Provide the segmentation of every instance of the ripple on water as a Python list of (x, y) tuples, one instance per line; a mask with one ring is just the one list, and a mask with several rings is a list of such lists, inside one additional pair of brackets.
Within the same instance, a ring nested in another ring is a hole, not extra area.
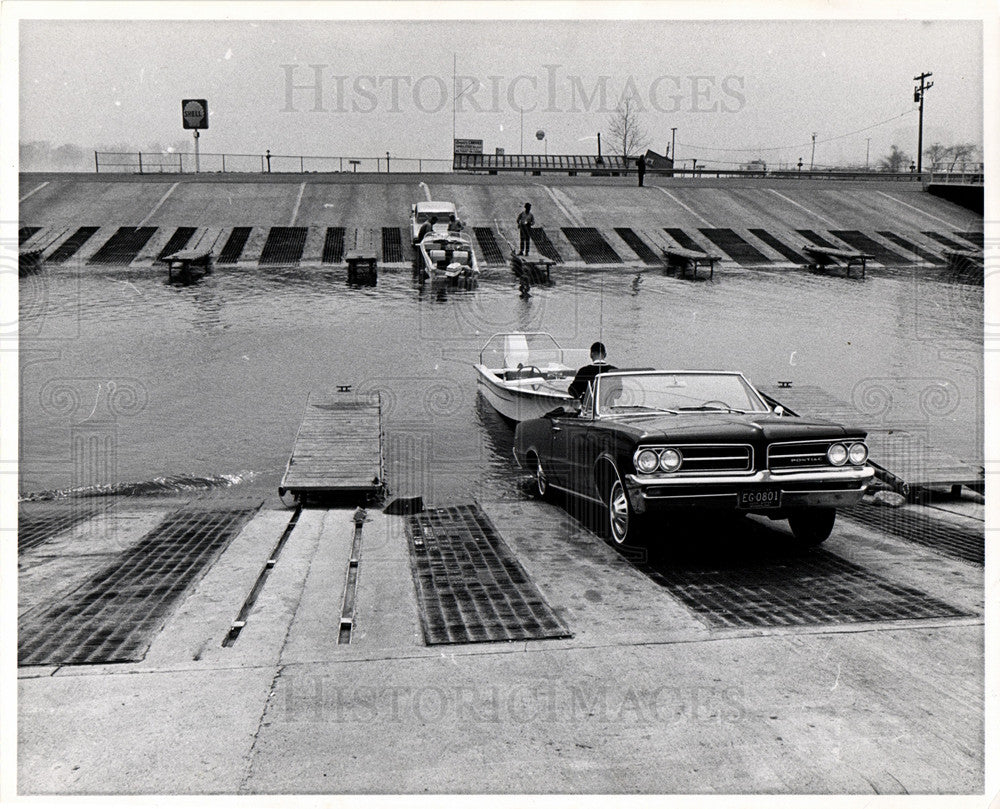
[[(423, 494), (428, 503), (522, 498), (510, 452), (514, 431), (477, 397), (472, 365), (488, 335), (502, 330), (549, 331), (566, 347), (584, 347), (602, 338), (617, 366), (740, 369), (759, 385), (780, 379), (821, 386), (847, 402), (858, 384), (885, 384), (894, 398), (894, 417), (926, 428), (932, 440), (964, 458), (979, 457), (982, 435), (982, 288), (902, 274), (856, 281), (795, 271), (751, 271), (720, 274), (714, 282), (692, 283), (660, 272), (556, 270), (552, 287), (533, 286), (531, 298), (520, 298), (515, 278), (507, 271), (489, 271), (476, 291), (442, 293), (416, 287), (408, 271), (383, 271), (375, 288), (348, 288), (344, 272), (286, 268), (217, 270), (197, 286), (168, 286), (158, 271), (95, 271), (54, 271), (21, 282), (21, 492), (68, 490), (87, 484), (73, 455), (74, 440), (91, 433), (106, 436), (105, 484), (172, 478), (208, 479), (249, 470), (253, 477), (236, 487), (272, 491), (281, 477), (309, 390), (350, 383), (355, 391), (382, 392), (385, 411), (388, 479), (396, 495)], [(99, 402), (103, 391), (114, 381), (129, 380), (142, 404), (133, 413), (107, 413)], [(74, 392), (75, 409), (54, 409), (43, 401), (43, 389), (55, 383)], [(934, 384), (954, 393), (946, 408), (923, 390)]]

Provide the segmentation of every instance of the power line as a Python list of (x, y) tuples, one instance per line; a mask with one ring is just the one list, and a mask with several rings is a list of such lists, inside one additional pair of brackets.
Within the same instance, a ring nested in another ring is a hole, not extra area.
[[(776, 147), (748, 148), (733, 148), (711, 147), (697, 144), (681, 143), (680, 145), (701, 150), (728, 152), (756, 152), (777, 151), (811, 146), (815, 141), (811, 140), (806, 142)], [(897, 115), (874, 124), (845, 133), (820, 140), (816, 140), (815, 143), (828, 143), (879, 127), (913, 114), (917, 110), (911, 109)]]

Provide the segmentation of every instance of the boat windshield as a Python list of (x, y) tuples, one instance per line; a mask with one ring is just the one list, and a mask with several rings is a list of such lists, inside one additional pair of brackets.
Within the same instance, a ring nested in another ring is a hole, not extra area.
[(769, 412), (767, 405), (741, 375), (732, 373), (676, 372), (678, 373), (604, 374), (597, 377), (597, 415), (619, 415), (659, 411), (677, 414), (684, 412)]
[(493, 335), (480, 353), (480, 363), (488, 368), (495, 369), (515, 369), (519, 367), (535, 367), (544, 372), (562, 372), (573, 371), (589, 362), (589, 352), (585, 349), (563, 349), (549, 333), (537, 333), (504, 333)]
[(455, 209), (431, 209), (417, 210), (415, 214), (415, 220), (417, 224), (422, 224), (428, 221), (432, 216), (437, 218), (439, 222), (444, 222), (446, 225), (448, 219), (451, 215), (456, 213)]

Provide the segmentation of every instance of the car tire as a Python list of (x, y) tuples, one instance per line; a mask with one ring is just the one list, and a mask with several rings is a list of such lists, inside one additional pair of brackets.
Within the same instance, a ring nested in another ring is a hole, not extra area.
[(635, 513), (620, 477), (615, 470), (606, 495), (605, 533), (610, 543), (615, 547), (636, 547), (642, 545), (642, 525), (641, 518)]
[(536, 499), (547, 501), (552, 500), (552, 492), (546, 475), (544, 469), (538, 456), (533, 453), (527, 457), (534, 463), (534, 482), (532, 492)]
[(821, 544), (830, 536), (835, 523), (836, 515), (836, 508), (816, 508), (796, 512), (789, 515), (788, 520), (791, 531), (797, 540), (804, 544), (811, 546), (817, 546)]

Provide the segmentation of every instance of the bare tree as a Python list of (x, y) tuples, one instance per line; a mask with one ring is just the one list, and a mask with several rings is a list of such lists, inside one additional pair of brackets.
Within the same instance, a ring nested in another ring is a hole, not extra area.
[(896, 145), (892, 145), (890, 154), (886, 157), (882, 158), (879, 164), (880, 171), (891, 172), (902, 172), (911, 161), (910, 157)]
[(950, 148), (943, 145), (939, 142), (935, 142), (924, 150), (924, 156), (931, 165), (932, 169), (939, 164), (943, 163), (947, 158), (950, 153)]
[(609, 127), (612, 146), (621, 154), (627, 165), (628, 158), (646, 147), (649, 138), (641, 125), (639, 118), (641, 107), (638, 101), (631, 95), (621, 99), (615, 111), (611, 116)]
[(977, 146), (972, 143), (963, 143), (952, 146), (948, 151), (948, 155), (952, 161), (949, 167), (949, 171), (954, 170), (956, 164), (969, 162), (977, 154)]

